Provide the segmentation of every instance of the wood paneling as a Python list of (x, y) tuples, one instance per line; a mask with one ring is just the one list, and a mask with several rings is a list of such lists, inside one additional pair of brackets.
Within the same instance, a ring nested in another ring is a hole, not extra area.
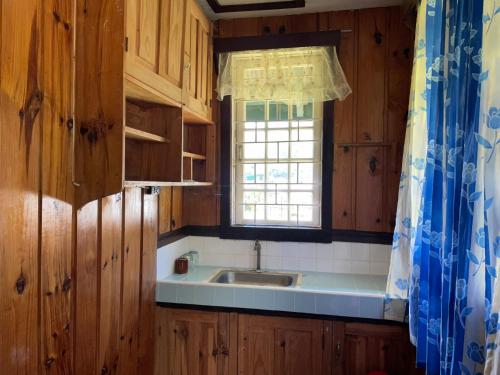
[(0, 305), (0, 361), (3, 372), (10, 374), (36, 374), (39, 369), (39, 354), (38, 349), (39, 339), (38, 317), (39, 298), (38, 270), (39, 262), (39, 229), (40, 147), (41, 125), (39, 112), (42, 105), (43, 94), (40, 84), (40, 47), (39, 35), (41, 18), (39, 2), (34, 0), (22, 1), (1, 1), (0, 6), (0, 168), (2, 174), (0, 181), (0, 288), (1, 292)]
[[(358, 230), (384, 232), (392, 231), (395, 218), (400, 175), (412, 64), (412, 32), (403, 24), (399, 7), (341, 11), (280, 17), (222, 20), (218, 22), (219, 37), (259, 36), (263, 34), (263, 27), (267, 25), (270, 33), (276, 32), (276, 25), (286, 25), (286, 32), (307, 32), (333, 30), (342, 30), (340, 47), (337, 52), (341, 65), (352, 90), (352, 94), (343, 101), (336, 101), (334, 111), (334, 159), (332, 213), (333, 228), (343, 230)], [(191, 203), (201, 194), (186, 190), (184, 222), (199, 225), (214, 225), (212, 220), (204, 221), (197, 213), (198, 207)], [(375, 151), (377, 162), (377, 171), (373, 177), (367, 170), (367, 158), (375, 150), (363, 148), (367, 144), (380, 147)], [(372, 199), (367, 191), (375, 194)], [(215, 195), (210, 199), (219, 201)]]
[(358, 10), (358, 45), (357, 64), (359, 68), (357, 72), (357, 92), (356, 99), (357, 103), (356, 134), (356, 141), (359, 143), (365, 143), (382, 142), (384, 134), (385, 96), (387, 30), (386, 19), (387, 8), (373, 8), (375, 9)]
[(122, 204), (122, 193), (102, 198), (101, 226), (100, 282), (99, 289), (100, 302), (99, 303), (99, 331), (100, 329), (99, 341), (98, 370), (102, 373), (111, 374), (115, 374), (117, 369), (119, 358), (119, 354), (118, 347), (120, 335), (119, 327), (120, 319), (120, 297), (122, 273), (122, 221), (123, 217)]
[(160, 193), (159, 197), (158, 220), (158, 234), (162, 234), (165, 233), (170, 232), (171, 228), (171, 217), (172, 187), (162, 187)]
[(154, 371), (155, 321), (156, 298), (155, 294), (156, 278), (156, 262), (158, 215), (158, 196), (155, 194), (145, 194), (143, 191), (143, 200), (142, 205), (143, 209), (142, 220), (141, 270), (140, 273), (140, 301), (139, 324), (139, 352), (137, 373), (153, 375)]
[(172, 187), (172, 199), (171, 206), (172, 204), (171, 223), (171, 230), (179, 229), (184, 226), (183, 217), (183, 187)]
[(397, 203), (400, 181), (401, 167), (403, 156), (405, 134), (411, 81), (409, 77), (411, 76), (413, 56), (413, 33), (403, 25), (403, 19), (399, 8), (390, 8), (389, 15), (390, 19), (389, 23), (387, 77), (387, 117), (386, 140), (390, 145), (387, 157), (387, 171), (386, 214), (384, 220), (384, 229), (388, 232), (393, 232), (395, 223)]
[(43, 88), (42, 123), (42, 146), (41, 233), (40, 282), (41, 294), (41, 360), (44, 372), (48, 374), (66, 374), (72, 371), (72, 349), (73, 333), (71, 321), (72, 317), (73, 278), (72, 273), (72, 216), (73, 190), (71, 180), (72, 157), (71, 142), (73, 126), (72, 81), (73, 18), (74, 4), (71, 0), (58, 1), (50, 0), (42, 2), (42, 20), (43, 30), (41, 39), (42, 71), (40, 81)]
[(123, 79), (124, 63), (124, 0), (103, 0), (98, 2), (82, 0), (76, 0), (76, 52), (75, 67), (76, 71), (75, 90), (75, 116), (76, 120), (75, 137), (75, 179), (79, 187), (77, 191), (77, 207), (81, 207), (84, 203), (103, 197), (120, 192), (123, 184), (123, 157), (124, 141), (123, 137), (124, 115), (123, 111), (124, 105)]
[(76, 261), (75, 265), (76, 273), (75, 325), (75, 333), (74, 374), (97, 374), (98, 330), (99, 325), (98, 318), (98, 311), (99, 271), (100, 267), (99, 260), (99, 231), (98, 227), (99, 213), (99, 201), (92, 201), (76, 212)]

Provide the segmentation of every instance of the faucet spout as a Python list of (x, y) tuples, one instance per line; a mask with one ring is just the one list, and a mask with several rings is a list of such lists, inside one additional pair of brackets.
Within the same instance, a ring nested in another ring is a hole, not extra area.
[(254, 251), (258, 252), (257, 253), (257, 257), (256, 271), (258, 272), (262, 272), (261, 265), (261, 245), (259, 241), (260, 240), (256, 240), (254, 246)]

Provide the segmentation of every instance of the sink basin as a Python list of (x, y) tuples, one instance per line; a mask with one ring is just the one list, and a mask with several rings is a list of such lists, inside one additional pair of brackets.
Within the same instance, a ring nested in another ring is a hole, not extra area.
[(232, 284), (252, 285), (263, 286), (295, 287), (299, 274), (289, 273), (280, 273), (266, 272), (248, 271), (222, 270), (210, 279), (209, 283)]

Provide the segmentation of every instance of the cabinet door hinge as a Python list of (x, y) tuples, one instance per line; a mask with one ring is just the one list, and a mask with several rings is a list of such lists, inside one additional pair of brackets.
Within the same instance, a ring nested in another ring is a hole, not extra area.
[(124, 48), (125, 46), (125, 52), (128, 52), (128, 37), (125, 37), (125, 43)]

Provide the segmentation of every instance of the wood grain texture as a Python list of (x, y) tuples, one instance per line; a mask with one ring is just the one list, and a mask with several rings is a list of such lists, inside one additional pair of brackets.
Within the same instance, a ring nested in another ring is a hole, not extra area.
[(41, 117), (40, 113), (43, 97), (40, 79), (40, 39), (41, 17), (40, 3), (34, 0), (20, 1), (1, 1), (0, 6), (0, 167), (2, 174), (0, 181), (0, 295), (0, 361), (3, 374), (34, 374), (39, 372), (39, 285), (38, 281), (39, 253), (39, 210)]
[(125, 189), (124, 196), (123, 238), (122, 269), (122, 287), (121, 302), (120, 353), (119, 374), (135, 374), (137, 368), (138, 350), (138, 323), (140, 304), (140, 285), (141, 251), (142, 214), (141, 205), (142, 197), (141, 189), (137, 188)]
[(361, 143), (365, 143), (382, 142), (384, 135), (386, 60), (387, 34), (386, 16), (388, 8), (372, 8), (374, 9), (358, 10), (358, 57), (357, 89), (356, 102), (357, 108), (356, 131), (356, 142)]
[(170, 232), (171, 228), (171, 217), (172, 187), (162, 187), (160, 193), (158, 200), (158, 235), (165, 233)]
[(238, 330), (239, 341), (238, 345), (238, 374), (244, 375), (251, 374), (304, 374), (308, 373), (315, 374), (320, 374), (323, 370), (322, 366), (323, 354), (322, 342), (323, 338), (323, 324), (321, 320), (260, 316), (240, 314)]
[(44, 99), (42, 109), (42, 179), (41, 202), (42, 206), (41, 219), (41, 273), (40, 277), (41, 299), (41, 358), (44, 374), (69, 374), (72, 369), (73, 330), (71, 322), (72, 316), (73, 284), (72, 268), (73, 244), (72, 240), (73, 218), (72, 204), (74, 191), (71, 180), (72, 162), (72, 154), (71, 143), (74, 119), (72, 97), (73, 84), (72, 77), (73, 65), (72, 61), (74, 28), (74, 3), (70, 0), (50, 0), (42, 2), (42, 19), (43, 31), (41, 39), (42, 57), (42, 72), (41, 81), (44, 93)]
[(184, 226), (183, 213), (183, 187), (172, 187), (172, 199), (171, 206), (172, 204), (171, 223), (171, 230), (179, 229)]
[(403, 156), (406, 125), (407, 118), (412, 69), (414, 35), (408, 28), (404, 26), (402, 16), (399, 8), (390, 8), (389, 15), (387, 81), (387, 115), (386, 142), (391, 144), (387, 162), (387, 179), (386, 204), (387, 208), (384, 220), (384, 229), (389, 232), (394, 230), (400, 181), (401, 167)]
[(99, 322), (98, 318), (99, 312), (99, 272), (100, 268), (99, 257), (99, 205), (99, 201), (93, 201), (76, 211), (76, 260), (75, 264), (76, 274), (75, 323), (75, 341), (74, 364), (74, 373), (84, 375), (97, 373), (98, 334)]
[(124, 112), (123, 72), (124, 68), (124, 0), (109, 0), (97, 1), (76, 0), (76, 52), (75, 67), (76, 71), (75, 94), (76, 141), (75, 146), (75, 179), (80, 186), (77, 190), (77, 207), (81, 207), (84, 203), (103, 197), (120, 192), (123, 186)]
[(155, 349), (155, 323), (156, 297), (155, 293), (156, 279), (156, 262), (158, 215), (158, 195), (154, 194), (145, 194), (143, 191), (142, 210), (142, 233), (141, 256), (140, 291), (139, 333), (138, 354), (138, 362), (137, 373), (144, 374), (154, 374)]
[(97, 370), (101, 373), (112, 374), (116, 374), (119, 363), (119, 352), (118, 347), (120, 334), (119, 330), (120, 316), (120, 310), (118, 307), (120, 304), (121, 286), (122, 240), (122, 193), (108, 196), (102, 199), (101, 210), (101, 231), (100, 262), (99, 266), (100, 274), (99, 288), (97, 292), (100, 300), (99, 305), (99, 346)]

